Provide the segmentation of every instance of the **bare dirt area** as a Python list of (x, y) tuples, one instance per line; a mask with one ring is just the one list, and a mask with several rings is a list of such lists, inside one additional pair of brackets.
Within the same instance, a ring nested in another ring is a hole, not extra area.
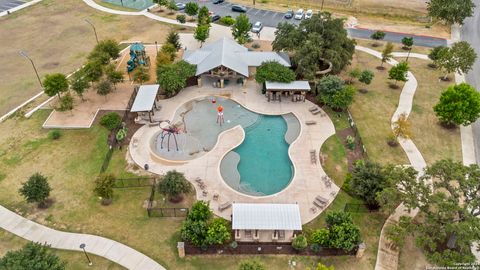
[(4, 113), (41, 91), (30, 62), (18, 54), (19, 50), (25, 50), (35, 63), (41, 77), (49, 73), (59, 72), (68, 73), (72, 72), (83, 64), (88, 53), (95, 45), (95, 36), (91, 27), (84, 19), (90, 20), (95, 25), (99, 39), (113, 38), (118, 41), (128, 40), (133, 41), (139, 40), (150, 43), (155, 41), (162, 42), (169, 31), (172, 27), (141, 16), (120, 16), (99, 12), (86, 5), (81, 0), (44, 0), (38, 4), (0, 19), (0, 58), (3, 62), (0, 66), (0, 114)]

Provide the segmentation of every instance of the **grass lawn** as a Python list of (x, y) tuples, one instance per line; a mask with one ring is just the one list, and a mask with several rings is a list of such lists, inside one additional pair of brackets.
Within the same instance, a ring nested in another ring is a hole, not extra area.
[[(85, 256), (82, 252), (67, 251), (63, 250), (51, 249), (53, 253), (60, 257), (61, 260), (67, 262), (66, 269), (73, 270), (85, 270), (89, 269), (98, 270), (120, 270), (124, 268), (102, 257), (96, 256), (89, 253), (89, 256), (94, 265), (88, 266), (87, 260)], [(2, 257), (7, 251), (21, 249), (28, 241), (7, 232), (3, 230), (0, 230), (0, 241), (3, 245), (0, 245), (0, 257)]]
[[(366, 147), (367, 153), (370, 159), (385, 164), (389, 163), (396, 164), (407, 164), (408, 160), (402, 148), (400, 147), (388, 147), (386, 139), (391, 132), (390, 120), (398, 104), (398, 101), (403, 84), (399, 83), (400, 89), (391, 89), (388, 85), (388, 65), (384, 71), (379, 71), (375, 68), (380, 65), (380, 60), (368, 54), (357, 51), (352, 61), (352, 67), (358, 67), (362, 69), (368, 69), (375, 72), (375, 78), (369, 86), (360, 85), (357, 81), (354, 85), (358, 88), (364, 88), (368, 89), (368, 93), (364, 94), (358, 92), (355, 97), (355, 101), (350, 107), (350, 111), (357, 126), (361, 137)], [(341, 75), (346, 78), (345, 74)]]
[[(357, 39), (356, 38), (357, 45), (358, 45), (372, 49), (379, 51), (381, 51), (384, 49), (384, 45), (388, 42), (384, 41), (375, 41), (379, 46), (375, 47), (373, 46), (374, 42), (373, 40)], [(417, 53), (426, 54), (428, 55), (432, 48), (420, 46), (413, 46), (412, 49), (412, 53)], [(403, 46), (402, 44), (398, 43), (392, 43), (394, 46), (393, 52), (409, 52), (402, 48)]]
[(95, 37), (91, 26), (83, 20), (88, 19), (95, 25), (99, 39), (113, 38), (118, 41), (130, 40), (135, 41), (140, 40), (151, 43), (155, 41), (162, 42), (169, 30), (173, 27), (147, 18), (143, 16), (121, 16), (100, 12), (88, 6), (79, 0), (45, 0), (28, 8), (0, 18), (0, 40), (5, 41), (0, 43), (0, 56), (2, 63), (0, 70), (0, 116), (6, 112), (39, 92), (40, 88), (30, 62), (19, 55), (18, 50), (25, 50), (33, 60), (42, 78), (45, 74), (57, 72), (69, 73), (81, 66), (84, 62), (88, 53), (95, 46)]

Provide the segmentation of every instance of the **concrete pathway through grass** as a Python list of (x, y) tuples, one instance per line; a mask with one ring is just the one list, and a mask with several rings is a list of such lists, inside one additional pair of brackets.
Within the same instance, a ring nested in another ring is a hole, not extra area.
[[(401, 216), (406, 216), (415, 217), (418, 212), (418, 209), (413, 209), (412, 211), (408, 212), (402, 202), (387, 219), (381, 231), (375, 268), (375, 270), (396, 270), (398, 266), (399, 251), (393, 248), (390, 242), (385, 235), (385, 229), (389, 226), (397, 224)], [(398, 120), (399, 116), (403, 114), (409, 115), (412, 109), (413, 104), (413, 100), (418, 84), (416, 79), (412, 73), (408, 71), (408, 79), (403, 88), (399, 100), (398, 106), (391, 119), (392, 127), (393, 129), (393, 123)], [(411, 166), (417, 170), (420, 177), (423, 173), (423, 171), (426, 166), (426, 163), (422, 155), (412, 140), (408, 139), (399, 139), (399, 143), (405, 152), (410, 162)], [(361, 46), (356, 46), (356, 50), (364, 52), (381, 59), (381, 53), (377, 51)], [(411, 53), (409, 57), (413, 57), (423, 59), (428, 59), (427, 55), (415, 54)], [(406, 53), (393, 53), (394, 57), (406, 57)], [(398, 61), (391, 59), (387, 64), (394, 65), (398, 64)]]
[(31, 241), (49, 245), (53, 248), (77, 251), (81, 253), (80, 244), (86, 244), (86, 252), (94, 254), (103, 257), (120, 265), (128, 269), (143, 270), (147, 269), (152, 270), (162, 270), (166, 269), (147, 256), (121, 243), (102, 237), (94, 235), (73, 233), (58, 231), (39, 224), (29, 220), (1, 206), (0, 207), (0, 228), (12, 233), (18, 236)]

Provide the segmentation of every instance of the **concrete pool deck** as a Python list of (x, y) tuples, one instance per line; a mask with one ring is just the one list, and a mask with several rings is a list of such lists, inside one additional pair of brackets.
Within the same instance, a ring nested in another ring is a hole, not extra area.
[[(139, 129), (134, 135), (131, 141), (136, 143), (129, 144), (129, 153), (134, 162), (143, 168), (144, 164), (149, 164), (149, 171), (158, 174), (164, 174), (168, 171), (175, 170), (184, 173), (187, 179), (192, 182), (197, 192), (197, 199), (210, 201), (210, 205), (215, 214), (230, 220), (231, 208), (222, 211), (218, 211), (218, 206), (226, 202), (251, 203), (299, 203), (301, 212), (302, 222), (304, 224), (310, 221), (320, 214), (323, 210), (318, 209), (315, 213), (311, 211), (315, 197), (319, 195), (329, 200), (328, 205), (332, 202), (340, 188), (333, 183), (328, 189), (321, 179), (326, 175), (319, 161), (315, 164), (310, 163), (310, 150), (317, 150), (317, 157), (323, 142), (335, 133), (334, 125), (328, 116), (313, 115), (307, 110), (315, 104), (308, 102), (292, 102), (285, 97), (281, 102), (269, 102), (261, 93), (259, 86), (253, 81), (249, 81), (245, 87), (233, 84), (221, 89), (208, 86), (200, 87), (195, 86), (184, 89), (179, 94), (172, 98), (159, 101), (162, 110), (155, 113), (155, 119), (172, 120), (178, 108), (188, 101), (214, 95), (219, 95), (231, 98), (246, 108), (257, 113), (275, 115), (293, 113), (299, 120), (301, 124), (301, 131), (299, 137), (290, 145), (289, 154), (295, 169), (295, 174), (290, 184), (282, 191), (273, 195), (258, 197), (250, 196), (234, 190), (225, 183), (220, 174), (220, 163), (225, 154), (243, 142), (244, 136), (243, 128), (237, 126), (220, 134), (217, 143), (213, 149), (204, 155), (192, 160), (184, 162), (168, 162), (157, 157), (153, 152), (150, 145), (153, 136), (161, 129), (157, 126), (151, 127), (146, 125)], [(206, 183), (207, 196), (203, 196), (202, 191), (194, 181), (198, 177)], [(305, 121), (316, 121), (317, 125), (306, 125)], [(213, 194), (219, 194), (219, 200), (213, 200)]]

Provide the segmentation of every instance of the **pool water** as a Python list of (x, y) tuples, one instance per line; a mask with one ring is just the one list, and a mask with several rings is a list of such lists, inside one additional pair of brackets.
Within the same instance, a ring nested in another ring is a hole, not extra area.
[[(153, 148), (158, 155), (170, 160), (188, 160), (196, 158), (209, 152), (216, 144), (220, 133), (239, 125), (245, 130), (245, 140), (237, 147), (225, 155), (220, 164), (220, 172), (225, 182), (234, 189), (245, 194), (259, 196), (270, 195), (281, 191), (289, 184), (293, 176), (293, 166), (288, 154), (289, 145), (298, 137), (300, 130), (300, 124), (297, 118), (292, 114), (270, 116), (260, 114), (250, 111), (234, 101), (226, 98), (216, 97), (214, 102), (212, 97), (191, 101), (181, 106), (177, 111), (173, 122), (183, 130), (177, 137), (179, 151), (173, 151), (172, 139), (170, 143), (170, 152), (165, 146), (161, 147), (159, 139), (160, 135), (155, 136), (153, 143)], [(217, 122), (217, 108), (220, 104), (224, 109), (224, 122), (221, 126)]]

